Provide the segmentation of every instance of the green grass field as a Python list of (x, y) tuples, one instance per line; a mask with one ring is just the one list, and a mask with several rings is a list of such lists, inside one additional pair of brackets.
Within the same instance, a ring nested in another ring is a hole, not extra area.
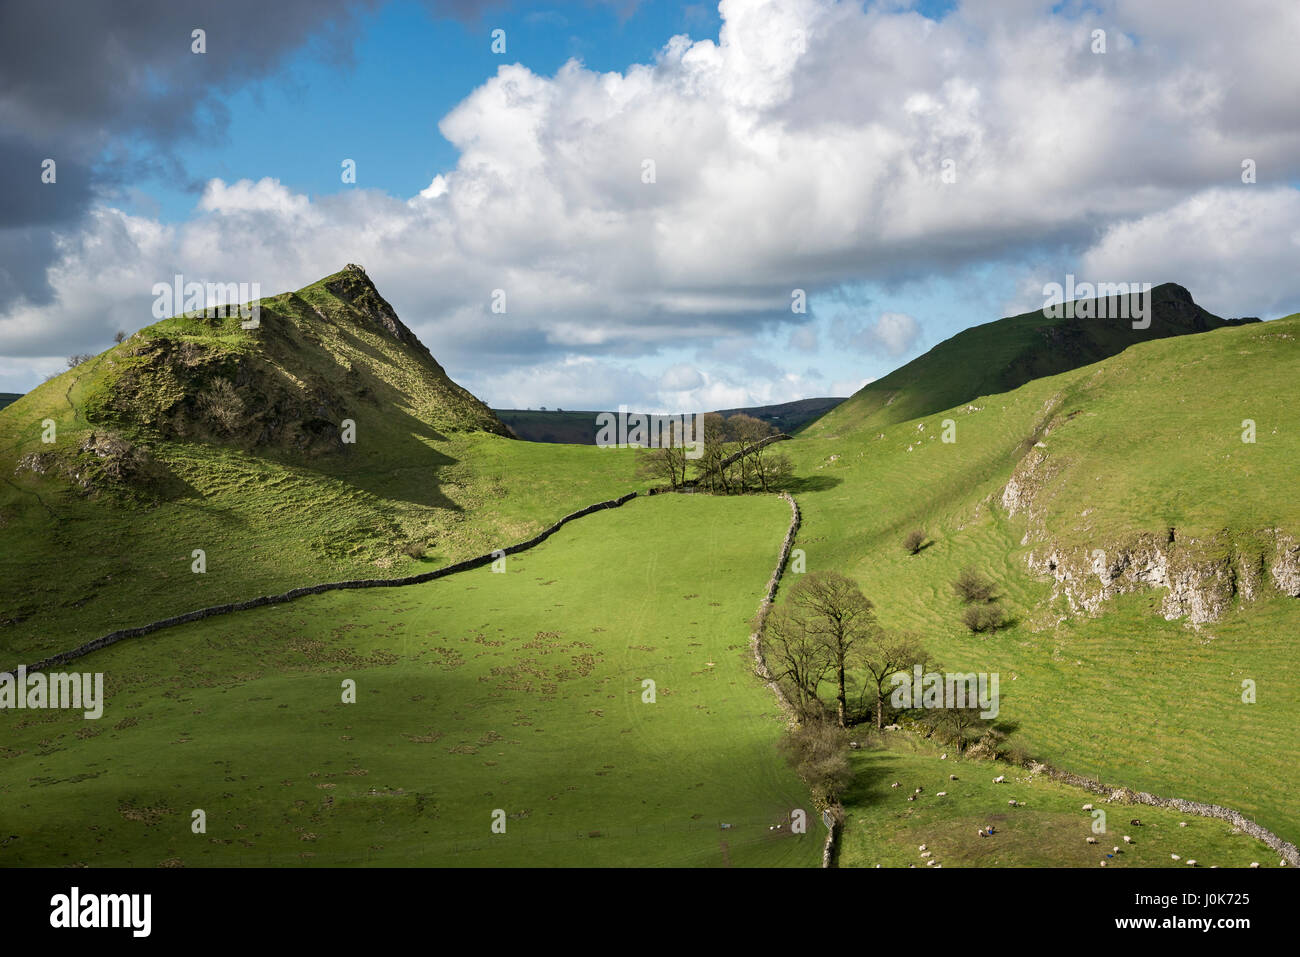
[[(1277, 855), (1266, 846), (1234, 830), (1226, 821), (1184, 815), (1169, 809), (1111, 804), (1087, 792), (1026, 771), (986, 761), (965, 761), (908, 732), (886, 733), (881, 747), (852, 753), (856, 782), (845, 798), (845, 820), (838, 857), (840, 867), (928, 867), (927, 859), (947, 867), (1101, 867), (1186, 867), (1189, 859), (1201, 867), (1278, 866)], [(1105, 833), (1094, 833), (1092, 813), (1082, 809), (1086, 803), (1106, 812)], [(993, 835), (981, 838), (978, 831), (992, 825)], [(918, 786), (923, 789), (914, 802), (906, 800)], [(992, 783), (997, 776), (1006, 776), (1003, 784)]]
[[(751, 674), (747, 628), (775, 559), (789, 513), (780, 499), (662, 496), (584, 518), (534, 550), (508, 558), (504, 575), (485, 568), (406, 589), (334, 593), (275, 608), (217, 618), (123, 643), (78, 661), (76, 668), (106, 672), (108, 704), (100, 722), (63, 712), (1, 712), (0, 801), (6, 809), (0, 864), (185, 865), (816, 865), (824, 834), (806, 791), (773, 747), (783, 725), (771, 695)], [(809, 811), (807, 835), (771, 830), (796, 807)], [(192, 809), (207, 811), (207, 834), (190, 833)], [(341, 703), (342, 680), (356, 680), (356, 704)], [(506, 834), (490, 832), (495, 808), (507, 814)], [(657, 702), (642, 703), (644, 678), (657, 683)]]

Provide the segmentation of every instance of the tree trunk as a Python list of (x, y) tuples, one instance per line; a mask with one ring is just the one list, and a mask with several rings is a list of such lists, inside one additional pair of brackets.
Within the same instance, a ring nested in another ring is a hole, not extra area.
[(838, 665), (838, 693), (837, 698), (839, 726), (843, 729), (847, 729), (846, 718), (846, 694), (845, 687), (846, 683), (845, 668), (842, 662)]
[(878, 682), (877, 691), (876, 716), (878, 730), (883, 730), (883, 694), (882, 687)]

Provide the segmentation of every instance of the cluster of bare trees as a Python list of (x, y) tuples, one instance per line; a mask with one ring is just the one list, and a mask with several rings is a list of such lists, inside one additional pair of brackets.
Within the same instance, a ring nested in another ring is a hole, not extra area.
[[(834, 722), (842, 728), (869, 714), (878, 728), (883, 727), (892, 676), (925, 661), (925, 650), (914, 636), (889, 631), (877, 622), (873, 604), (852, 580), (835, 572), (815, 572), (804, 575), (791, 590), (785, 602), (770, 614), (763, 636), (765, 658), (774, 677), (782, 683), (801, 720), (817, 719), (826, 715), (819, 689), (828, 682), (835, 692)], [(858, 686), (856, 712), (849, 708), (849, 689)]]
[[(794, 472), (789, 457), (759, 443), (778, 432), (773, 426), (747, 414), (739, 413), (725, 418), (716, 412), (703, 415), (703, 436), (683, 435), (681, 429), (674, 424), (663, 447), (642, 451), (638, 461), (638, 471), (642, 476), (663, 481), (675, 489), (691, 483), (712, 493), (737, 494), (754, 491), (771, 491), (784, 487)], [(702, 443), (702, 454), (695, 458), (688, 457), (692, 442)]]

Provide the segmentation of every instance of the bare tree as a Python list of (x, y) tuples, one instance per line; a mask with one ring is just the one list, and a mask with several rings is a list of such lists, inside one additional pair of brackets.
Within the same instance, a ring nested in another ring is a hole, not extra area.
[(914, 555), (919, 553), (925, 545), (926, 537), (925, 531), (920, 529), (914, 529), (907, 534), (903, 542), (904, 547), (910, 554)]
[(868, 680), (864, 681), (863, 697), (874, 690), (875, 698), (875, 715), (877, 728), (882, 730), (885, 698), (885, 686), (896, 673), (909, 671), (915, 663), (924, 663), (926, 654), (918, 639), (909, 633), (898, 634), (875, 627), (854, 650), (853, 661), (866, 672)]
[(814, 572), (804, 576), (792, 590), (788, 599), (790, 614), (803, 622), (805, 628), (825, 646), (837, 688), (837, 718), (841, 728), (847, 727), (846, 672), (855, 646), (866, 640), (877, 627), (873, 605), (851, 579), (834, 572)]
[(804, 618), (793, 614), (789, 607), (780, 607), (773, 610), (767, 621), (762, 638), (764, 654), (770, 674), (791, 694), (792, 702), (801, 721), (822, 716), (822, 708), (817, 689), (830, 673), (832, 664), (825, 645), (818, 636), (810, 631)]
[(115, 344), (120, 344), (125, 341), (127, 337), (127, 333), (123, 330), (119, 330), (114, 333), (113, 340)]

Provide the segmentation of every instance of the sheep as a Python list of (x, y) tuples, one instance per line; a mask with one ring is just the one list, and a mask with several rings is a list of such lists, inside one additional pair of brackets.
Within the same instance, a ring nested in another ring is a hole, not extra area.
[(923, 843), (924, 844), (919, 845), (919, 846), (918, 850), (922, 852), (926, 851), (928, 847), (928, 845)]
[(1181, 860), (1181, 858), (1178, 854), (1171, 853), (1170, 857), (1171, 857), (1172, 860), (1177, 861)]
[(918, 786), (915, 790), (915, 792), (913, 793), (919, 794), (923, 791), (923, 787)]
[(1094, 845), (1098, 843), (1097, 838), (1091, 836), (1086, 838), (1086, 843)]
[(1000, 775), (993, 779), (993, 783), (1005, 783), (1005, 775)]
[(1180, 827), (1186, 827), (1188, 826), (1187, 822), (1183, 821), (1180, 821), (1178, 825)]
[(898, 788), (901, 786), (901, 782), (896, 781), (891, 784), (891, 788)]
[(939, 797), (947, 796), (947, 792), (946, 791), (936, 792), (936, 796)]
[(1087, 803), (1082, 806), (1082, 810), (1086, 812), (1091, 812), (1094, 808), (1093, 804)]
[(1123, 838), (1124, 844), (1131, 844), (1132, 840), (1130, 836), (1124, 834)]
[(926, 862), (927, 866), (934, 866), (937, 862), (932, 859)]
[(1106, 860), (1101, 860), (1100, 862), (1100, 866), (1104, 867), (1108, 865)]
[(907, 796), (907, 801), (911, 802), (915, 802), (916, 798), (915, 794)]
[(1120, 850), (1119, 846), (1114, 846), (1112, 850), (1113, 853), (1118, 853), (1121, 851)]
[(954, 774), (950, 774), (949, 779), (950, 781), (954, 781), (958, 780), (958, 776)]
[(1135, 818), (1130, 821), (1131, 826), (1142, 826), (1140, 820)]
[(1252, 868), (1259, 868), (1261, 863), (1257, 862), (1253, 862), (1249, 865), (1251, 869)]
[(940, 760), (946, 760), (947, 756), (946, 752), (941, 755)]
[(1196, 867), (1198, 862), (1194, 859), (1188, 859), (1185, 863), (1186, 865)]
[(1014, 807), (1018, 806), (1017, 805), (1017, 801), (1013, 799), (1008, 802), (1009, 806)]
[(920, 856), (924, 859), (928, 859), (928, 858), (932, 857), (932, 852), (928, 851), (924, 851), (926, 852), (922, 852)]

